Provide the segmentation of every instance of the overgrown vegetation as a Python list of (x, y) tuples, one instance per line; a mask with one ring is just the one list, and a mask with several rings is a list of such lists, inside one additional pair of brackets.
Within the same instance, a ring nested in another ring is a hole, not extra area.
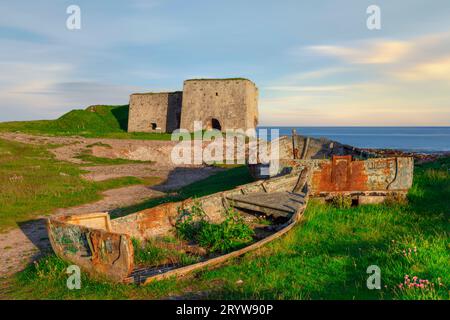
[(217, 252), (226, 253), (234, 250), (247, 244), (253, 240), (254, 231), (245, 223), (241, 215), (232, 208), (228, 208), (225, 214), (225, 221), (216, 224), (208, 221), (207, 216), (199, 202), (194, 202), (193, 206), (189, 209), (181, 210), (179, 219), (176, 225), (177, 232), (180, 237), (189, 241), (193, 241), (203, 247), (208, 248), (210, 252)]
[(199, 259), (199, 257), (194, 255), (188, 254), (185, 252), (167, 247), (163, 241), (147, 241), (143, 243), (139, 240), (134, 238), (132, 241), (134, 249), (134, 261), (135, 265), (140, 266), (144, 266), (149, 267), (153, 266), (170, 265), (179, 265), (181, 266), (196, 263)]
[[(91, 279), (82, 273), (82, 289), (69, 291), (66, 286), (67, 276), (65, 272), (67, 265), (53, 255), (45, 258), (18, 275), (13, 282), (14, 290), (9, 294), (9, 298), (66, 299), (132, 299), (159, 298), (171, 296), (195, 297), (197, 294), (209, 298), (252, 299), (449, 299), (450, 271), (448, 267), (450, 252), (448, 243), (450, 204), (450, 157), (428, 164), (416, 166), (413, 186), (408, 195), (408, 203), (376, 205), (367, 205), (343, 209), (310, 201), (302, 222), (285, 236), (242, 258), (231, 261), (225, 266), (210, 271), (204, 270), (193, 274), (194, 279), (166, 280), (139, 287), (132, 285), (114, 284)], [(371, 265), (380, 266), (382, 286), (380, 290), (369, 290), (366, 285), (367, 269)], [(230, 186), (236, 178), (232, 172), (227, 180), (225, 171), (221, 180)], [(204, 193), (209, 189), (206, 183)]]

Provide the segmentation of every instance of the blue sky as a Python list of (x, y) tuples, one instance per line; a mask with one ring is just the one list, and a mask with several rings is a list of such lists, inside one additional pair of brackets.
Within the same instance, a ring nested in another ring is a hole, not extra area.
[[(202, 0), (60, 1), (0, 1), (0, 121), (56, 118), (68, 110), (95, 104), (126, 104), (130, 92), (180, 90), (184, 79), (200, 77), (247, 77), (256, 83), (260, 91), (260, 125), (337, 126), (360, 125), (450, 125), (450, 3), (446, 0), (421, 1), (415, 0), (376, 0), (268, 1)], [(70, 31), (66, 27), (66, 7), (76, 3), (81, 9), (81, 30)], [(368, 30), (366, 26), (366, 7), (376, 3), (381, 9), (381, 30)]]

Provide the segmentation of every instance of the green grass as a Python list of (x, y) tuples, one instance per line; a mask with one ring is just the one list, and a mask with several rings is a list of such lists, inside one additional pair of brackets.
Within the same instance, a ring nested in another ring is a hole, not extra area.
[[(449, 241), (450, 183), (450, 157), (433, 163), (416, 167), (413, 186), (408, 195), (409, 203), (393, 205), (368, 205), (343, 209), (310, 201), (302, 222), (285, 236), (244, 257), (230, 261), (224, 266), (216, 269), (197, 272), (193, 275), (194, 279), (170, 280), (159, 281), (146, 286), (114, 284), (89, 278), (83, 274), (81, 289), (71, 291), (66, 288), (65, 263), (52, 255), (31, 266), (13, 280), (14, 290), (9, 296), (13, 298), (62, 299), (145, 299), (208, 292), (208, 298), (247, 299), (449, 299), (450, 271), (448, 267), (450, 259)], [(434, 283), (434, 288), (401, 290), (398, 284), (403, 283), (405, 275), (416, 276)], [(366, 286), (367, 275), (366, 270), (371, 264), (381, 267), (382, 290), (369, 290)], [(231, 170), (229, 180), (223, 172), (222, 183), (228, 180), (229, 186), (236, 177)]]
[(141, 179), (133, 177), (127, 177), (97, 182), (89, 182), (80, 177), (82, 170), (79, 166), (65, 162), (55, 160), (53, 155), (43, 147), (7, 141), (0, 139), (0, 230), (4, 230), (40, 215), (50, 214), (57, 208), (69, 207), (97, 200), (101, 198), (100, 192), (114, 188), (143, 183)]
[(91, 138), (99, 137), (104, 138), (129, 139), (158, 140), (170, 140), (172, 135), (163, 133), (127, 133), (128, 113), (128, 105), (118, 106), (113, 106), (98, 105), (91, 106), (84, 110), (73, 110), (54, 120), (20, 121), (0, 123), (0, 132), (20, 132), (32, 134), (41, 134), (57, 136), (71, 136), (76, 135)]

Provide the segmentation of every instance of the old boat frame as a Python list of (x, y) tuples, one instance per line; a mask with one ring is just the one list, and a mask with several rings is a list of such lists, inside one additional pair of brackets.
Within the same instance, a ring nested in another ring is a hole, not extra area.
[[(307, 177), (307, 169), (299, 173), (294, 173), (266, 180), (262, 180), (239, 186), (231, 190), (217, 193), (199, 198), (164, 204), (116, 219), (111, 220), (108, 213), (96, 213), (54, 216), (47, 220), (47, 229), (53, 250), (61, 258), (79, 266), (85, 271), (92, 275), (118, 282), (144, 284), (157, 280), (173, 277), (180, 277), (201, 268), (216, 266), (230, 259), (254, 250), (280, 237), (291, 229), (300, 219), (306, 207), (308, 194)], [(180, 208), (188, 208), (193, 205), (194, 201), (201, 204), (211, 221), (218, 221), (222, 219), (220, 212), (231, 206), (238, 210), (249, 210), (277, 218), (284, 218), (284, 222), (275, 226), (272, 234), (241, 249), (186, 266), (180, 267), (174, 266), (158, 268), (148, 268), (134, 269), (134, 251), (131, 238), (148, 239), (164, 235), (173, 230)], [(259, 196), (258, 200), (253, 200), (253, 207), (249, 208), (249, 202), (245, 198)]]
[[(57, 216), (48, 219), (47, 227), (50, 241), (55, 253), (63, 259), (79, 266), (89, 273), (118, 282), (146, 284), (152, 281), (175, 276), (180, 277), (199, 269), (216, 266), (228, 260), (256, 249), (288, 232), (300, 219), (305, 209), (309, 197), (327, 200), (339, 195), (351, 197), (355, 204), (380, 203), (390, 196), (404, 197), (412, 184), (413, 166), (413, 159), (408, 157), (388, 158), (376, 158), (365, 160), (353, 160), (351, 155), (335, 156), (330, 160), (281, 159), (281, 171), (278, 176), (239, 186), (231, 190), (216, 193), (196, 199), (167, 203), (126, 216), (111, 220), (108, 213), (97, 213)], [(134, 269), (134, 251), (131, 238), (147, 240), (173, 232), (180, 209), (191, 207), (195, 201), (201, 203), (204, 210), (212, 222), (219, 222), (224, 219), (222, 212), (231, 206), (246, 215), (248, 211), (284, 219), (270, 235), (239, 250), (186, 266), (173, 266), (158, 268)]]

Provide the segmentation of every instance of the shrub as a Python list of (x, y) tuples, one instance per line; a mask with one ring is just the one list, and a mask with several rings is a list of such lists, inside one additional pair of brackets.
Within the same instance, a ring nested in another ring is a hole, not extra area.
[(351, 207), (352, 203), (352, 199), (350, 196), (342, 195), (337, 195), (333, 197), (332, 201), (332, 205), (337, 208), (342, 209), (347, 209)]
[(253, 239), (254, 232), (244, 221), (241, 215), (232, 208), (227, 209), (225, 213), (226, 217), (224, 221), (218, 224), (214, 224), (207, 221), (207, 217), (200, 203), (194, 203), (190, 211), (183, 211), (176, 225), (177, 234), (184, 239), (196, 242), (201, 246), (207, 248), (212, 252), (221, 252), (225, 253), (231, 251), (248, 243)]
[(384, 203), (389, 206), (402, 205), (406, 205), (407, 203), (407, 199), (406, 195), (404, 195), (397, 193), (391, 193), (393, 194), (388, 194), (385, 199)]
[(153, 245), (151, 242), (143, 243), (138, 239), (132, 238), (132, 242), (134, 249), (134, 258), (135, 264), (140, 265), (146, 265), (153, 264), (157, 265), (165, 260), (167, 255), (165, 251)]
[(159, 244), (156, 240), (151, 241), (147, 241), (143, 243), (138, 239), (132, 237), (132, 242), (134, 249), (134, 264), (141, 266), (155, 266), (165, 264), (171, 264), (188, 265), (194, 263), (198, 261), (198, 256), (190, 255), (186, 253), (177, 251), (178, 250), (163, 247), (163, 244)]

